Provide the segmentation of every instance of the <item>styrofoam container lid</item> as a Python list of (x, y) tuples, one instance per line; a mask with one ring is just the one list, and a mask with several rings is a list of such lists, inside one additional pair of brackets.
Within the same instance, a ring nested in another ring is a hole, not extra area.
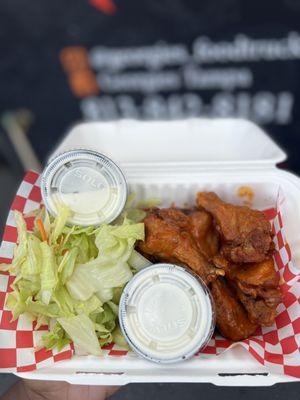
[(127, 185), (123, 174), (119, 167), (108, 157), (95, 151), (81, 149), (79, 150), (73, 150), (62, 153), (50, 161), (42, 174), (41, 187), (42, 195), (45, 206), (51, 214), (56, 215), (58, 206), (65, 205), (71, 209), (71, 215), (67, 223), (86, 226), (112, 222), (120, 213), (123, 209), (127, 198)]
[(189, 170), (193, 173), (199, 168), (206, 166), (222, 168), (226, 166), (246, 165), (250, 166), (267, 165), (274, 165), (286, 159), (286, 154), (261, 128), (248, 120), (227, 118), (220, 119), (192, 118), (183, 120), (167, 121), (149, 121), (123, 120), (108, 122), (91, 122), (78, 124), (71, 130), (55, 151), (56, 154), (73, 146), (84, 146), (102, 152), (118, 162), (127, 177), (142, 170), (144, 174), (148, 171), (151, 176), (158, 170), (168, 170), (175, 173), (179, 170)]
[(189, 358), (193, 355), (209, 341), (213, 332), (215, 324), (214, 310), (212, 300), (206, 285), (192, 273), (182, 267), (171, 264), (162, 263), (153, 265), (142, 270), (134, 276), (125, 288), (122, 294), (119, 307), (119, 319), (121, 328), (125, 337), (134, 351), (146, 359), (160, 363), (169, 363), (181, 361)]

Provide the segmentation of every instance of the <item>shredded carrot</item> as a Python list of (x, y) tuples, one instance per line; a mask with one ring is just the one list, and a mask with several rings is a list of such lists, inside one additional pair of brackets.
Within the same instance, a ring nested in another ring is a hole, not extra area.
[(42, 241), (47, 241), (47, 236), (43, 223), (41, 219), (37, 219), (37, 225), (41, 234)]

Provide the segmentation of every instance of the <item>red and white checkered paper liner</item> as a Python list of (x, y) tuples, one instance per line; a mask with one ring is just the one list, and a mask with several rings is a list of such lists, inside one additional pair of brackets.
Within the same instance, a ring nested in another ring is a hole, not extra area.
[[(270, 209), (265, 212), (272, 225), (276, 247), (275, 259), (277, 268), (281, 278), (281, 288), (283, 295), (283, 301), (278, 307), (278, 314), (273, 327), (261, 328), (253, 338), (238, 342), (251, 353), (259, 362), (274, 372), (280, 374), (285, 374), (300, 378), (300, 307), (299, 303), (300, 297), (300, 271), (293, 267), (291, 260), (291, 254), (289, 246), (284, 237), (282, 221), (278, 204), (276, 209)], [(34, 330), (34, 325), (25, 318), (21, 316), (17, 321), (11, 322), (12, 315), (5, 305), (6, 296), (11, 290), (10, 286), (14, 279), (14, 277), (4, 273), (0, 275), (0, 367), (2, 371), (21, 372), (31, 371), (42, 367), (49, 366), (61, 360), (70, 359), (74, 351), (72, 345), (68, 345), (61, 351), (47, 351), (43, 349), (35, 350), (36, 346), (40, 343), (40, 339), (47, 327), (42, 327), (38, 330)], [(41, 196), (39, 184), (39, 175), (34, 172), (28, 172), (23, 180), (10, 209), (0, 250), (0, 262), (10, 263), (13, 255), (13, 250), (18, 237), (12, 210), (18, 210), (25, 214), (41, 206)], [(196, 356), (201, 356), (201, 353), (215, 355), (220, 354), (234, 345), (238, 345), (216, 334), (205, 349)], [(104, 349), (104, 356), (127, 356), (127, 351), (113, 344)], [(32, 219), (28, 219), (27, 223), (29, 230), (32, 225)]]

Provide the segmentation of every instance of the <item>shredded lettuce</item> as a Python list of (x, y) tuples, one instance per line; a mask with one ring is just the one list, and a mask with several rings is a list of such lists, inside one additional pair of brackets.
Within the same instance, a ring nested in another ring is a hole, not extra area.
[(103, 225), (97, 228), (93, 227), (66, 226), (70, 211), (65, 207), (58, 207), (58, 215), (54, 218), (43, 208), (31, 214), (35, 217), (34, 230), (28, 233), (25, 219), (21, 213), (15, 211), (15, 216), (18, 233), (18, 243), (15, 249), (12, 264), (0, 266), (1, 270), (7, 270), (16, 276), (11, 288), (12, 290), (7, 297), (6, 306), (12, 311), (13, 321), (23, 314), (36, 323), (37, 327), (48, 325), (49, 331), (43, 335), (40, 345), (50, 349), (61, 349), (72, 341), (76, 348), (86, 353), (97, 355), (101, 354), (101, 347), (114, 341), (125, 344), (117, 327), (118, 305), (123, 287), (131, 278), (136, 267), (137, 256), (134, 249), (136, 241), (144, 239), (144, 223), (136, 222), (139, 218), (130, 219), (129, 214), (123, 217), (119, 224)]
[(29, 297), (25, 302), (25, 311), (31, 313), (31, 314), (36, 316), (41, 315), (48, 317), (54, 318), (59, 316), (60, 312), (59, 308), (57, 304), (53, 303), (47, 305), (37, 300), (33, 300), (33, 298)]
[(71, 278), (67, 281), (66, 286), (70, 294), (75, 298), (79, 300), (85, 301), (92, 295), (96, 293), (103, 302), (111, 299), (113, 295), (112, 288), (123, 285), (129, 281), (132, 276), (132, 272), (129, 266), (126, 262), (118, 262), (114, 264), (107, 264), (105, 265), (97, 264), (97, 259), (87, 264), (79, 265), (76, 268)]
[(135, 270), (138, 271), (146, 267), (151, 265), (152, 263), (142, 255), (135, 250), (133, 250), (130, 257), (128, 261), (129, 265)]
[(6, 301), (6, 306), (11, 310), (12, 314), (12, 319), (13, 321), (17, 319), (21, 314), (25, 313), (25, 303), (24, 296), (19, 293), (21, 292), (15, 291), (8, 294)]
[(124, 348), (130, 349), (121, 331), (119, 326), (116, 326), (112, 333), (113, 338), (113, 342), (118, 345)]
[(88, 316), (84, 314), (80, 314), (75, 316), (69, 317), (58, 318), (58, 322), (72, 339), (75, 345), (76, 345), (81, 349), (86, 352), (93, 355), (101, 355), (101, 350), (99, 344), (98, 338), (96, 334), (94, 324)]
[[(100, 325), (104, 327), (106, 331), (98, 331), (98, 337), (102, 338), (103, 339), (107, 339), (109, 335), (105, 335), (105, 333), (109, 332), (110, 333), (115, 329), (116, 325), (116, 318), (117, 314), (116, 314), (108, 303), (107, 303), (103, 305), (103, 311), (102, 313), (97, 315), (94, 322), (100, 326)], [(111, 339), (112, 337), (113, 336), (109, 336)]]
[(112, 288), (99, 288), (101, 289), (96, 292), (97, 297), (104, 303), (108, 301), (113, 299), (113, 297), (114, 293)]
[(134, 222), (138, 223), (139, 222), (143, 221), (146, 216), (146, 212), (144, 210), (140, 209), (128, 209), (125, 215), (126, 219), (127, 218)]
[(146, 208), (157, 207), (161, 204), (161, 200), (159, 198), (155, 197), (151, 198), (148, 198), (144, 200), (140, 200), (137, 204), (137, 208)]
[(53, 294), (52, 298), (59, 310), (59, 315), (57, 316), (69, 316), (74, 315), (74, 310), (76, 303), (69, 294), (65, 287), (63, 286), (59, 286), (61, 287), (57, 287)]
[(90, 316), (94, 314), (102, 313), (103, 309), (102, 307), (102, 303), (97, 296), (93, 295), (94, 296), (90, 297), (87, 301), (78, 303), (75, 307), (76, 313), (81, 314), (83, 313)]
[(40, 245), (42, 259), (41, 264), (40, 280), (41, 282), (40, 296), (43, 303), (45, 304), (49, 304), (53, 291), (56, 286), (58, 281), (57, 274), (57, 267), (55, 258), (53, 248), (45, 242), (41, 242)]
[(96, 258), (84, 264), (77, 265), (72, 276), (66, 283), (69, 293), (75, 298), (83, 301), (89, 298), (92, 294), (96, 293), (103, 303), (104, 302), (112, 299), (113, 293), (111, 289), (122, 286), (130, 280), (132, 276), (132, 272), (130, 267), (127, 262), (131, 256), (136, 240), (144, 240), (144, 226), (142, 223), (134, 224), (130, 224), (127, 220), (120, 226), (102, 225), (97, 231), (95, 239), (95, 244), (98, 250), (98, 254)]
[(124, 210), (119, 217), (116, 222), (119, 224), (126, 219), (128, 219), (135, 223), (143, 221), (146, 215), (145, 209), (158, 206), (161, 204), (161, 200), (155, 197), (140, 201), (136, 201), (136, 195), (132, 192), (128, 197), (125, 205)]
[(57, 322), (56, 323), (52, 329), (52, 330), (42, 336), (42, 343), (46, 348), (47, 349), (52, 349), (56, 348), (58, 351), (62, 350), (65, 346), (71, 342), (71, 340), (62, 326)]
[(64, 255), (58, 268), (59, 277), (62, 284), (65, 284), (68, 279), (72, 276), (74, 269), (76, 260), (78, 253), (79, 252), (78, 247), (73, 247), (70, 251), (66, 251)]
[(27, 228), (26, 223), (21, 213), (17, 211), (14, 211), (14, 215), (16, 223), (18, 235), (18, 240), (19, 244), (15, 248), (14, 252), (14, 256), (12, 264), (12, 267), (13, 271), (18, 272), (18, 269), (27, 257), (27, 251), (28, 239)]
[(55, 218), (52, 231), (50, 233), (50, 243), (55, 243), (62, 232), (71, 213), (70, 214), (70, 209), (66, 206), (59, 205), (57, 206), (58, 212), (57, 217)]
[(27, 259), (22, 263), (22, 277), (29, 280), (33, 281), (37, 279), (37, 276), (41, 273), (42, 259), (41, 261), (42, 255), (40, 245), (40, 240), (32, 235), (28, 237)]

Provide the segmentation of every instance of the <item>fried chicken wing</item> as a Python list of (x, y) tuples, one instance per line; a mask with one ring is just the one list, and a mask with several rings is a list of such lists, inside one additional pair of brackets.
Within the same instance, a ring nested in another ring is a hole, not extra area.
[(272, 307), (276, 309), (281, 300), (281, 293), (279, 289), (279, 277), (276, 273), (273, 259), (271, 258), (260, 263), (246, 264), (235, 270), (233, 278), (237, 283), (240, 290), (247, 295), (256, 298), (262, 298), (268, 307)]
[(214, 264), (219, 268), (222, 268), (225, 272), (226, 276), (235, 281), (239, 282), (240, 286), (245, 288), (245, 290), (252, 287), (258, 289), (259, 287), (267, 289), (270, 288), (277, 288), (279, 284), (279, 278), (276, 272), (273, 257), (258, 263), (252, 263), (236, 264), (229, 261), (220, 254), (216, 254), (213, 259)]
[(214, 192), (201, 192), (197, 194), (197, 203), (198, 207), (202, 208), (211, 213), (215, 220), (222, 240), (222, 252), (227, 259), (235, 263), (260, 262), (268, 258), (274, 249), (271, 232), (271, 227), (263, 212), (257, 210), (253, 210), (246, 206), (236, 206), (223, 202)]
[(188, 216), (178, 209), (173, 208), (167, 209), (152, 209), (148, 210), (147, 215), (144, 220), (145, 228), (145, 242), (139, 242), (138, 247), (141, 252), (153, 256), (162, 261), (176, 262), (188, 266), (193, 270), (207, 283), (216, 278), (216, 276), (224, 274), (222, 270), (216, 269), (200, 252), (195, 241), (189, 231), (189, 220)]
[(223, 278), (220, 278), (211, 283), (211, 292), (215, 303), (216, 311), (216, 324), (221, 334), (227, 338), (236, 341), (242, 340), (247, 338), (254, 333), (258, 326), (258, 325), (250, 321), (245, 310), (240, 302), (236, 298), (234, 292), (227, 284)]
[(210, 214), (203, 210), (196, 211), (192, 211), (188, 216), (189, 222), (189, 230), (193, 237), (200, 251), (206, 258), (210, 259), (218, 253), (219, 247), (219, 235), (213, 225), (213, 220)]
[(255, 324), (259, 324), (261, 326), (271, 326), (274, 322), (276, 315), (276, 308), (281, 299), (280, 297), (280, 293), (278, 290), (274, 289), (269, 290), (266, 294), (266, 299), (259, 296), (255, 297), (248, 295), (236, 284), (236, 292), (239, 299), (244, 306), (247, 312), (250, 321)]
[(240, 265), (238, 268), (235, 268), (232, 274), (233, 278), (240, 282), (241, 284), (255, 287), (262, 286), (266, 288), (273, 288), (278, 287), (279, 282), (279, 278), (276, 273), (273, 258), (268, 259), (258, 263), (248, 263)]
[(262, 326), (269, 326), (273, 324), (276, 314), (276, 309), (281, 300), (281, 293), (279, 287), (279, 278), (276, 273), (272, 257), (260, 263), (251, 263), (238, 265), (228, 262), (223, 256), (218, 255), (214, 257), (214, 263), (225, 271), (226, 277), (231, 285), (235, 289), (237, 296), (244, 306), (251, 321)]

